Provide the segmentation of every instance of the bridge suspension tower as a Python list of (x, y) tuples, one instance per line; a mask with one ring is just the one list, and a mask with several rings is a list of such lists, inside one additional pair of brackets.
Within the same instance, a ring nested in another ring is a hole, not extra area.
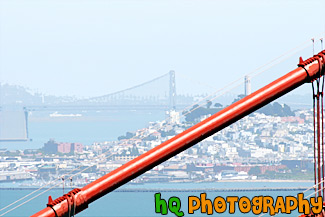
[(169, 81), (169, 109), (171, 110), (175, 110), (176, 108), (176, 88), (175, 75), (175, 71), (173, 70), (172, 69), (169, 73), (170, 80)]

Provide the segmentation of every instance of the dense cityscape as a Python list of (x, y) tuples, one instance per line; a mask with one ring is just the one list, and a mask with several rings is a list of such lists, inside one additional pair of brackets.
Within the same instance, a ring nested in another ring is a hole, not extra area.
[[(265, 107), (260, 112), (256, 112), (235, 123), (149, 171), (131, 182), (135, 184), (150, 182), (201, 182), (235, 180), (296, 179), (303, 180), (312, 179), (313, 157), (313, 121), (312, 110), (298, 110), (293, 112), (289, 109), (291, 116), (272, 114), (274, 115), (265, 115)], [(7, 182), (26, 180), (33, 180), (33, 182), (22, 183), (21, 186), (41, 186), (50, 181), (61, 177), (65, 174), (70, 174), (64, 178), (67, 183), (72, 186), (82, 186), (117, 168), (190, 127), (194, 124), (210, 116), (206, 111), (210, 109), (214, 111), (223, 105), (217, 104), (213, 105), (218, 108), (211, 108), (211, 103), (207, 102), (204, 115), (198, 113), (194, 116), (182, 118), (182, 114), (172, 110), (166, 113), (167, 117), (164, 121), (151, 122), (148, 127), (122, 135), (115, 141), (95, 142), (91, 145), (85, 145), (78, 143), (70, 143), (51, 139), (43, 145), (42, 149), (29, 149), (13, 151), (2, 149), (0, 155), (0, 181)], [(274, 102), (273, 107), (280, 104)]]
[(63, 217), (72, 216), (95, 217), (157, 217), (168, 216), (179, 217), (217, 215), (226, 217), (239, 216), (276, 216), (325, 217), (325, 172), (324, 117), (325, 49), (324, 0), (302, 1), (186, 1), (132, 1), (70, 0), (62, 1), (0, 0), (0, 216)]

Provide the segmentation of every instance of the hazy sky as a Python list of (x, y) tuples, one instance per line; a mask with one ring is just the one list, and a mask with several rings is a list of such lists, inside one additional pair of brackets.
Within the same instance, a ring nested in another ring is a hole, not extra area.
[[(290, 49), (313, 38), (318, 40), (325, 30), (325, 0), (246, 0), (125, 0), (82, 0), (44, 0), (34, 1), (0, 0), (0, 82), (22, 85), (48, 94), (90, 96), (101, 95), (129, 87), (156, 77), (173, 70), (217, 89), (260, 66)], [(295, 56), (293, 60), (287, 62), (285, 66), (280, 67), (279, 74), (285, 74), (286, 70), (295, 68), (299, 58)], [(191, 91), (191, 86), (182, 84), (181, 78), (177, 78), (179, 92)], [(313, 54), (310, 46), (301, 53), (306, 58)], [(259, 78), (265, 81), (272, 79), (272, 71)], [(320, 51), (319, 42), (315, 50)]]

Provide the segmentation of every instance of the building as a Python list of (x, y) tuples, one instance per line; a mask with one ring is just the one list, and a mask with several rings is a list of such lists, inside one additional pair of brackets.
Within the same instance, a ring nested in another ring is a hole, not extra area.
[(68, 142), (62, 143), (64, 142), (58, 143), (56, 142), (52, 139), (45, 143), (43, 149), (45, 153), (54, 154), (61, 153), (65, 154), (72, 153), (82, 153), (83, 151), (83, 145), (80, 143), (66, 143)]
[(53, 154), (57, 153), (58, 149), (58, 143), (57, 143), (52, 139), (51, 139), (46, 143), (45, 143), (43, 148), (44, 152), (49, 154)]
[(251, 94), (251, 83), (250, 76), (245, 76), (245, 94), (246, 96)]

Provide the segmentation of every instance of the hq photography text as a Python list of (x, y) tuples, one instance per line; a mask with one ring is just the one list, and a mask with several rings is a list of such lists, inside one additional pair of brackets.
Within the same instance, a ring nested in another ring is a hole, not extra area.
[[(323, 208), (323, 201), (321, 196), (317, 197), (310, 197), (309, 200), (304, 198), (304, 193), (299, 193), (296, 197), (292, 196), (279, 196), (276, 198), (269, 196), (256, 196), (252, 198), (249, 198), (245, 196), (241, 197), (233, 196), (229, 196), (225, 198), (219, 196), (212, 199), (207, 198), (207, 193), (201, 193), (200, 197), (194, 196), (189, 196), (187, 201), (188, 205), (187, 214), (191, 214), (200, 213), (210, 215), (217, 213), (219, 214), (227, 212), (231, 214), (235, 213), (237, 208), (242, 213), (247, 213), (251, 212), (256, 215), (263, 213), (268, 213), (272, 216), (278, 213), (291, 214), (292, 211), (296, 210), (300, 213), (307, 214), (319, 214)], [(156, 214), (167, 215), (169, 211), (179, 217), (183, 217), (186, 213), (181, 209), (182, 202), (178, 197), (174, 196), (167, 199), (163, 199), (161, 193), (157, 193), (154, 195), (155, 203), (155, 210)]]

